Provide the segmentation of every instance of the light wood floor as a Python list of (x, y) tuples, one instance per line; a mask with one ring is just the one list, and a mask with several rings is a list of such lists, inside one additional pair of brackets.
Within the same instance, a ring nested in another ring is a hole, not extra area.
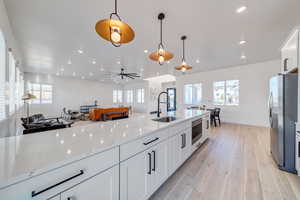
[(269, 132), (267, 128), (228, 124), (224, 124), (219, 128), (214, 128), (210, 139), (198, 150), (190, 158), (151, 198), (151, 200), (242, 200), (277, 200), (281, 199), (290, 200), (300, 200), (300, 177), (278, 170), (270, 155), (269, 144)]

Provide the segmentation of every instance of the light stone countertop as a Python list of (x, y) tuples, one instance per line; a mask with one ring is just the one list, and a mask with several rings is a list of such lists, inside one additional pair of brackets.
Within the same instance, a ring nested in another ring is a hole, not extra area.
[(29, 178), (81, 159), (103, 151), (107, 150), (148, 135), (158, 130), (169, 127), (175, 124), (198, 117), (205, 114), (209, 113), (208, 111), (192, 110), (182, 110), (175, 113), (169, 113), (168, 115), (176, 116), (178, 119), (170, 123), (156, 122), (152, 120), (156, 115), (135, 114), (126, 119), (103, 122), (96, 122), (86, 125), (44, 132), (5, 138), (0, 138), (0, 189), (9, 185), (25, 180)]

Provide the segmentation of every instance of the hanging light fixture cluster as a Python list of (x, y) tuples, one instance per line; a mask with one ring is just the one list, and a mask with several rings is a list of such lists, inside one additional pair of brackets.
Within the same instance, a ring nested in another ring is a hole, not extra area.
[(185, 41), (187, 38), (186, 36), (182, 36), (181, 38), (183, 46), (183, 49), (182, 62), (180, 66), (175, 67), (176, 70), (179, 70), (184, 73), (185, 72), (188, 70), (191, 70), (192, 68), (191, 66), (187, 65), (185, 57)]
[(117, 12), (117, 0), (115, 0), (115, 10), (114, 12), (110, 14), (110, 18), (98, 21), (95, 27), (97, 33), (104, 39), (111, 42), (115, 47), (120, 47), (121, 45), (122, 44), (131, 42), (134, 38), (135, 34), (132, 28), (127, 24), (123, 22)]
[(160, 21), (160, 42), (158, 46), (158, 50), (150, 54), (149, 57), (151, 60), (156, 61), (161, 65), (165, 64), (163, 63), (165, 62), (172, 59), (175, 56), (170, 52), (166, 51), (164, 46), (163, 43), (163, 36), (162, 38), (163, 32), (163, 28), (162, 21), (164, 20), (165, 16), (165, 14), (164, 13), (160, 13), (158, 16), (158, 18)]
[[(108, 19), (101, 20), (97, 22), (95, 28), (97, 33), (104, 39), (111, 42), (114, 47), (120, 47), (122, 44), (131, 42), (135, 38), (135, 34), (132, 28), (127, 24), (123, 22), (118, 14), (117, 5), (117, 0), (115, 0), (115, 8), (114, 12), (110, 14), (110, 18)], [(150, 54), (149, 57), (150, 59), (159, 63), (159, 65), (163, 65), (167, 61), (171, 60), (174, 56), (172, 53), (166, 50), (163, 44), (163, 25), (162, 23), (165, 18), (165, 14), (161, 12), (158, 16), (158, 20), (160, 21), (160, 42), (158, 46), (158, 50)], [(183, 43), (183, 53), (182, 62), (180, 66), (175, 67), (176, 70), (179, 70), (184, 73), (188, 70), (190, 70), (193, 68), (191, 66), (187, 65), (185, 57), (185, 44), (186, 36), (182, 36), (181, 39)]]

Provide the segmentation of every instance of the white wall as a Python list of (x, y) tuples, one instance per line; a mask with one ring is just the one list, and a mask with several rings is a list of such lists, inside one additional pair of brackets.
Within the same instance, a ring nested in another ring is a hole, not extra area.
[[(0, 0), (0, 30), (3, 34), (5, 38), (6, 44), (7, 49), (11, 48), (16, 60), (19, 61), (20, 65), (18, 66), (22, 71), (22, 55), (18, 46), (17, 42), (14, 37), (10, 24), (7, 14), (5, 6), (3, 0)], [(8, 114), (8, 104), (6, 107), (6, 113), (7, 119), (0, 121), (0, 137), (2, 137), (14, 135), (18, 134), (22, 131), (21, 128), (20, 117), (23, 113), (23, 109), (18, 110), (15, 114), (11, 115)], [(7, 59), (6, 66), (6, 72), (8, 72), (8, 61)], [(6, 79), (8, 82), (8, 73), (6, 73)]]
[(177, 77), (177, 101), (179, 107), (184, 107), (183, 102), (184, 96), (183, 92), (184, 84), (193, 83), (202, 83), (202, 91), (203, 103), (211, 107), (215, 107), (212, 105), (213, 99), (213, 81), (232, 80), (240, 80), (240, 91), (239, 106), (217, 106), (221, 108), (221, 120), (226, 122), (260, 126), (269, 126), (268, 111), (269, 79), (280, 71), (280, 60), (275, 60), (266, 62), (248, 65), (244, 65), (220, 70), (198, 73)]
[(79, 79), (39, 74), (29, 73), (25, 73), (25, 80), (33, 83), (50, 84), (53, 86), (53, 104), (32, 104), (30, 108), (31, 113), (41, 113), (47, 116), (59, 116), (61, 113), (63, 108), (65, 107), (68, 109), (79, 110), (80, 105), (93, 105), (95, 100), (97, 100), (99, 106), (104, 107), (111, 107), (113, 102), (112, 98), (112, 90), (121, 86), (113, 84), (104, 84), (99, 82)]

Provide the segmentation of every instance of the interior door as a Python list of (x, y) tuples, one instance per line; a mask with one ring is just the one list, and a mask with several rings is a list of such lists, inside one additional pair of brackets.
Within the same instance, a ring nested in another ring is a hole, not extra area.
[(170, 111), (176, 111), (176, 88), (167, 88), (167, 92), (169, 97), (169, 100), (167, 105), (167, 109), (168, 113)]
[(119, 168), (120, 167), (116, 166), (100, 174), (95, 176), (84, 182), (83, 182), (61, 194), (61, 200), (105, 200), (118, 200), (119, 198)]
[(152, 150), (148, 150), (134, 156), (131, 158), (121, 163), (120, 168), (120, 200), (139, 200), (146, 199), (151, 192), (151, 183), (153, 182), (152, 161)]

